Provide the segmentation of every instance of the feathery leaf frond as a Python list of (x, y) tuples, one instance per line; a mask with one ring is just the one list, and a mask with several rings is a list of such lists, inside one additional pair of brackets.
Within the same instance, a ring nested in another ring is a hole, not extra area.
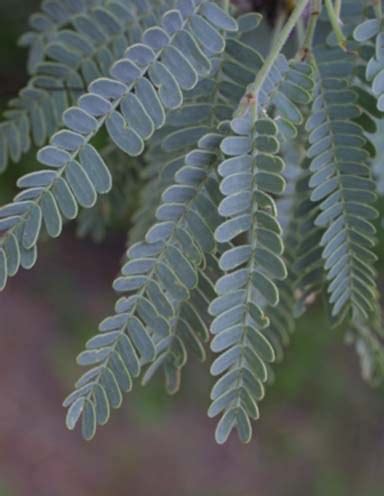
[(84, 2), (62, 3), (49, 1), (43, 4), (44, 13), (31, 15), (31, 23), (37, 30), (36, 34), (29, 32), (25, 38), (31, 42), (32, 76), (27, 86), (21, 90), (17, 98), (11, 100), (9, 109), (4, 114), (5, 120), (0, 123), (0, 172), (5, 170), (9, 161), (18, 162), (23, 154), (30, 150), (32, 143), (38, 147), (42, 147), (50, 136), (56, 132), (62, 123), (62, 114), (70, 104), (86, 91), (86, 87), (96, 78), (110, 75), (109, 71), (115, 60), (123, 56), (126, 47), (139, 41), (144, 30), (156, 24), (165, 6), (172, 7), (175, 1), (163, 0), (152, 5), (146, 1), (138, 4), (105, 1), (101, 2), (91, 0), (87, 6)]
[[(284, 251), (281, 227), (277, 218), (277, 211), (273, 196), (283, 194), (285, 182), (281, 174), (284, 168), (284, 162), (279, 156), (280, 147), (278, 122), (285, 122), (291, 129), (302, 121), (302, 114), (294, 102), (308, 104), (311, 99), (311, 86), (310, 81), (311, 67), (303, 63), (290, 68), (282, 56), (273, 67), (266, 82), (257, 93), (258, 102), (252, 102), (243, 115), (231, 121), (232, 135), (222, 140), (221, 149), (226, 157), (219, 167), (219, 173), (222, 177), (220, 188), (224, 198), (219, 206), (219, 212), (225, 219), (216, 231), (215, 236), (218, 243), (234, 243), (221, 256), (219, 264), (225, 274), (216, 283), (217, 298), (210, 304), (210, 312), (215, 317), (211, 326), (211, 332), (214, 336), (211, 346), (213, 351), (221, 353), (211, 367), (211, 374), (221, 376), (212, 393), (213, 402), (209, 410), (209, 416), (222, 415), (216, 430), (216, 440), (220, 443), (225, 442), (233, 428), (237, 429), (240, 439), (245, 442), (250, 440), (252, 431), (250, 419), (257, 419), (259, 415), (258, 402), (263, 398), (263, 384), (269, 377), (269, 363), (275, 360), (274, 348), (264, 330), (271, 323), (264, 310), (268, 304), (273, 307), (279, 304), (279, 292), (275, 282), (286, 279), (287, 270), (281, 257)], [(271, 103), (275, 111), (275, 121), (266, 115), (266, 111)], [(259, 108), (252, 112), (252, 103)], [(254, 112), (258, 113), (253, 124)], [(277, 325), (275, 320), (270, 328)]]
[[(18, 194), (13, 203), (2, 208), (0, 228), (4, 233), (0, 241), (0, 249), (3, 253), (1, 272), (5, 275), (3, 284), (9, 274), (5, 261), (9, 256), (9, 239), (13, 239), (11, 247), (16, 243), (22, 256), (20, 263), (24, 268), (32, 267), (37, 257), (36, 245), (40, 232), (42, 215), (49, 235), (59, 236), (62, 226), (62, 216), (72, 219), (77, 216), (79, 204), (87, 208), (95, 206), (97, 195), (107, 193), (112, 186), (110, 174), (99, 154), (89, 142), (104, 125), (112, 141), (124, 152), (133, 157), (141, 154), (144, 150), (144, 142), (150, 138), (155, 130), (164, 126), (167, 111), (180, 107), (183, 101), (183, 92), (193, 89), (201, 78), (208, 76), (212, 69), (210, 58), (224, 49), (224, 41), (215, 24), (220, 27), (224, 24), (232, 31), (238, 30), (236, 22), (217, 7), (214, 11), (205, 8), (206, 1), (180, 0), (179, 10), (171, 10), (162, 16), (162, 28), (148, 29), (143, 33), (143, 42), (130, 46), (123, 57), (111, 67), (111, 78), (99, 78), (89, 85), (89, 92), (80, 97), (78, 105), (67, 109), (62, 116), (66, 128), (52, 136), (50, 145), (41, 149), (38, 155), (39, 162), (51, 168), (29, 174), (18, 181), (18, 185), (25, 190)], [(46, 197), (55, 208), (55, 227), (47, 229), (47, 209), (42, 208), (46, 203)], [(216, 40), (213, 47), (196, 26), (196, 22), (209, 24), (211, 36)]]
[(368, 318), (373, 309), (371, 300), (375, 297), (375, 271), (372, 265), (376, 258), (372, 251), (375, 241), (374, 236), (375, 230), (371, 222), (378, 214), (371, 205), (375, 200), (375, 187), (368, 164), (369, 155), (365, 148), (366, 139), (362, 128), (351, 120), (360, 115), (360, 111), (356, 103), (357, 97), (346, 79), (349, 75), (350, 65), (339, 49), (320, 51), (317, 55), (318, 70), (317, 75), (317, 96), (313, 105), (312, 114), (306, 124), (311, 146), (306, 153), (311, 160), (310, 169), (312, 173), (309, 186), (313, 189), (311, 196), (312, 201), (319, 202), (321, 211), (314, 223), (326, 230), (319, 244), (324, 248), (323, 256), (329, 284), (328, 289), (332, 306), (332, 316), (340, 322), (351, 310), (355, 316), (359, 315)]
[[(200, 349), (202, 336), (196, 335), (182, 316), (187, 310), (187, 303), (202, 281), (198, 274), (198, 268), (203, 259), (203, 252), (213, 250), (215, 246), (212, 232), (198, 210), (200, 202), (209, 199), (206, 195), (206, 186), (212, 166), (217, 160), (214, 148), (221, 136), (209, 134), (200, 141), (200, 148), (187, 154), (184, 167), (180, 169), (176, 177), (178, 182), (163, 193), (163, 202), (157, 213), (158, 222), (148, 232), (145, 240), (130, 247), (127, 254), (128, 260), (122, 269), (122, 275), (115, 280), (114, 289), (119, 293), (132, 293), (127, 297), (122, 297), (115, 306), (116, 314), (101, 323), (99, 329), (101, 337), (108, 331), (111, 341), (90, 352), (86, 351), (79, 355), (78, 363), (82, 365), (101, 364), (84, 389), (82, 379), (79, 388), (65, 403), (67, 407), (80, 397), (89, 402), (98, 410), (97, 399), (94, 395), (95, 387), (103, 386), (104, 376), (113, 377), (127, 369), (129, 377), (137, 377), (143, 365), (150, 364), (143, 381), (147, 382), (162, 364), (168, 379), (169, 388), (173, 391), (178, 383), (177, 377), (186, 360), (186, 347), (178, 331), (191, 335)], [(134, 368), (122, 353), (120, 342), (128, 343), (138, 357)], [(119, 383), (119, 392), (129, 390)], [(112, 398), (107, 398), (113, 407)], [(71, 407), (67, 413), (71, 417)], [(202, 331), (203, 338), (207, 333)], [(120, 406), (121, 400), (115, 404)]]

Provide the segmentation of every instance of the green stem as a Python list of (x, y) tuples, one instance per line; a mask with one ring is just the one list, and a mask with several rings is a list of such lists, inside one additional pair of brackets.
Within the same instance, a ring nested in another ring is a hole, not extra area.
[(318, 20), (321, 12), (322, 6), (322, 0), (312, 0), (312, 7), (311, 16), (308, 25), (306, 33), (302, 47), (298, 54), (301, 60), (306, 59), (311, 52), (315, 33)]
[(373, 5), (377, 18), (381, 20), (383, 16), (383, 11), (382, 4), (381, 0), (373, 0)]
[(250, 92), (256, 105), (257, 105), (257, 94), (267, 78), (270, 71), (276, 61), (282, 50), (292, 31), (296, 25), (299, 19), (310, 0), (298, 0), (296, 5), (292, 13), (280, 33), (280, 36), (276, 40), (271, 50), (262, 67), (258, 73), (254, 83), (250, 86)]
[(223, 10), (227, 12), (229, 12), (230, 4), (230, 0), (223, 0)]
[(280, 36), (281, 35), (281, 31), (286, 21), (286, 16), (285, 12), (281, 11), (278, 15), (277, 18), (273, 32), (272, 41), (271, 39), (270, 48), (272, 50), (276, 42)]
[(335, 5), (334, 9), (338, 19), (340, 19), (342, 3), (342, 0), (335, 0)]
[(297, 24), (296, 29), (297, 46), (300, 47), (301, 47), (304, 41), (305, 37), (306, 30), (305, 29), (304, 20), (301, 16)]
[(346, 43), (347, 41), (341, 28), (340, 24), (340, 20), (337, 14), (334, 6), (331, 0), (325, 0), (325, 4), (328, 14), (329, 19), (336, 36), (339, 45), (344, 51), (346, 48)]

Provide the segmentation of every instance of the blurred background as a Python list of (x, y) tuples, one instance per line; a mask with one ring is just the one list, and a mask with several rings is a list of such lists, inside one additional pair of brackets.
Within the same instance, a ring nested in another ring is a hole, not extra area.
[[(255, 428), (255, 436), (250, 445), (242, 446), (235, 437), (224, 447), (218, 447), (213, 440), (214, 422), (206, 417), (211, 380), (206, 366), (192, 362), (185, 371), (181, 393), (173, 398), (166, 397), (160, 378), (149, 387), (135, 390), (91, 443), (85, 443), (77, 433), (69, 433), (64, 426), (64, 412), (61, 403), (79, 374), (74, 358), (94, 331), (98, 322), (111, 311), (114, 297), (110, 285), (119, 268), (119, 261), (125, 246), (125, 232), (119, 229), (110, 232), (106, 241), (100, 244), (78, 239), (73, 228), (67, 227), (61, 241), (41, 244), (39, 264), (32, 272), (20, 274), (0, 297), (0, 496), (81, 496), (124, 495), (191, 496), (382, 496), (384, 484), (384, 389), (371, 390), (362, 380), (355, 352), (344, 345), (341, 333), (329, 329), (320, 308), (315, 308), (300, 322), (284, 363), (278, 367), (277, 379), (262, 405), (262, 417)], [(17, 47), (16, 40), (27, 27), (27, 15), (39, 6), (35, 0), (0, 0), (0, 104), (13, 97), (26, 81), (24, 50)], [(32, 153), (21, 165), (11, 167), (0, 179), (0, 198), (2, 204), (13, 196), (16, 177), (31, 166), (34, 158)], [(384, 244), (382, 239), (379, 249), (382, 254)]]

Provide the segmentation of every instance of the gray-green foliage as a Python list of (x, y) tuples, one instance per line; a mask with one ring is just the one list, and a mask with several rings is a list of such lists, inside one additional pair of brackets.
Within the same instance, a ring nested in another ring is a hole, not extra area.
[[(0, 288), (22, 268), (31, 269), (37, 260), (37, 245), (42, 233), (58, 238), (66, 221), (79, 217), (79, 232), (101, 240), (112, 218), (133, 223), (128, 235), (129, 247), (113, 287), (119, 296), (113, 313), (101, 322), (98, 333), (90, 339), (76, 361), (87, 368), (64, 403), (69, 430), (80, 421), (84, 438), (92, 439), (98, 425), (104, 425), (139, 377), (144, 385), (162, 370), (168, 392), (178, 391), (182, 370), (192, 354), (204, 362), (208, 345), (216, 355), (210, 369), (217, 380), (212, 389), (209, 417), (220, 415), (215, 439), (223, 444), (234, 428), (243, 442), (251, 440), (253, 419), (259, 418), (259, 404), (274, 376), (273, 363), (281, 360), (298, 317), (322, 293), (333, 324), (344, 324), (361, 360), (364, 377), (376, 383), (383, 377), (383, 352), (375, 263), (376, 186), (370, 167), (376, 151), (370, 140), (384, 107), (384, 68), (382, 20), (362, 4), (346, 0), (341, 11), (346, 39), (330, 34), (326, 14), (313, 47), (310, 35), (298, 42), (298, 54), (291, 59), (274, 45), (266, 57), (259, 48), (262, 17), (257, 14), (240, 15), (225, 2), (202, 0), (65, 0), (43, 0), (42, 11), (30, 17), (31, 30), (20, 41), (29, 48), (28, 68), (32, 79), (10, 104), (0, 127), (0, 168), (4, 170), (10, 160), (17, 163), (33, 144), (40, 148), (36, 156), (43, 167), (18, 179), (19, 192), (14, 200), (0, 209)], [(323, 2), (299, 0), (296, 9), (312, 4), (311, 29)]]

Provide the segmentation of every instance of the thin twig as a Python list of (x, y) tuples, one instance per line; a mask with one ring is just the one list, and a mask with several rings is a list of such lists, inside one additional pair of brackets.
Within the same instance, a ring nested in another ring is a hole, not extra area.
[(334, 6), (335, 12), (340, 22), (341, 11), (342, 5), (342, 0), (335, 0), (335, 8)]
[(318, 20), (321, 12), (322, 6), (322, 0), (312, 0), (311, 11), (311, 15), (310, 19), (308, 23), (307, 29), (303, 44), (301, 48), (298, 53), (298, 58), (302, 60), (307, 59), (309, 55), (312, 51), (312, 47), (315, 33)]
[(328, 14), (329, 19), (339, 45), (343, 50), (346, 50), (346, 46), (347, 42), (346, 38), (341, 28), (340, 20), (335, 10), (335, 8), (331, 0), (325, 0), (325, 4)]
[(257, 105), (258, 93), (263, 85), (271, 69), (275, 63), (293, 30), (308, 4), (310, 0), (298, 0), (294, 9), (280, 33), (280, 35), (276, 40), (274, 45), (260, 70), (257, 75), (255, 81), (250, 88), (250, 101), (254, 106), (255, 109)]
[(382, 1), (380, 0), (372, 0), (374, 10), (378, 19), (382, 19), (383, 15)]

